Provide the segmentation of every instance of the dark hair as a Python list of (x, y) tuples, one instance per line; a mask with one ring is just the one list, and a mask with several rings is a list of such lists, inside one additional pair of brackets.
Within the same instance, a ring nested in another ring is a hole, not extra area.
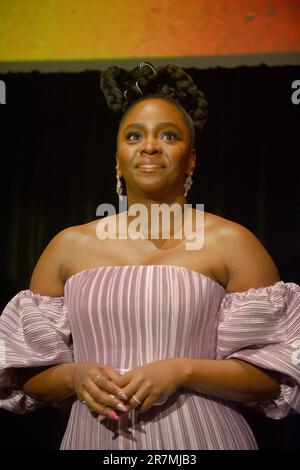
[[(152, 97), (157, 97), (171, 102), (179, 108), (191, 131), (191, 120), (194, 127), (196, 135), (200, 133), (206, 121), (207, 115), (207, 102), (202, 91), (198, 89), (190, 75), (175, 65), (168, 65), (156, 68), (148, 62), (142, 62), (139, 66), (130, 71), (115, 66), (109, 68), (101, 74), (100, 85), (109, 107), (120, 118), (124, 115), (129, 108), (138, 101)], [(191, 135), (193, 141), (193, 133)]]

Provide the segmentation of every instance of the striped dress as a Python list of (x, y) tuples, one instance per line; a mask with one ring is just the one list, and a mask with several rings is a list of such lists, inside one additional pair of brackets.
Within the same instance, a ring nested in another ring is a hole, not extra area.
[[(68, 362), (97, 362), (110, 365), (121, 373), (143, 364), (158, 360), (178, 357), (216, 359), (239, 358), (261, 367), (279, 372), (281, 379), (281, 394), (274, 400), (248, 404), (276, 420), (292, 412), (300, 412), (300, 285), (280, 281), (270, 286), (239, 292), (229, 293), (218, 283), (205, 275), (180, 266), (158, 265), (126, 265), (88, 268), (71, 276), (66, 283), (63, 297), (50, 297), (37, 294), (28, 289), (20, 292), (8, 303), (0, 319), (0, 391), (1, 407), (19, 413), (32, 411), (41, 404), (18, 388), (18, 375), (20, 368), (42, 366)], [(148, 411), (123, 414), (117, 422), (107, 419), (99, 423), (84, 405), (77, 400), (73, 405), (61, 449), (127, 450), (144, 449), (153, 450), (256, 449), (257, 445), (251, 430), (235, 403), (199, 393), (182, 387), (166, 400), (155, 403)]]

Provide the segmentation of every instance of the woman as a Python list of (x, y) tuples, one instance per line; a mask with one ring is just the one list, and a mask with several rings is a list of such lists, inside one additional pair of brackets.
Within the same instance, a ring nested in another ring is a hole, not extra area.
[[(275, 264), (255, 236), (241, 225), (205, 211), (199, 225), (198, 210), (188, 209), (193, 232), (204, 231), (204, 242), (199, 249), (186, 249), (189, 234), (182, 229), (186, 220), (185, 203), (196, 162), (195, 136), (206, 120), (207, 105), (203, 95), (186, 73), (174, 66), (161, 67), (156, 71), (151, 64), (143, 63), (131, 72), (113, 67), (102, 75), (101, 85), (109, 105), (114, 111), (123, 113), (118, 132), (116, 161), (117, 191), (121, 199), (127, 193), (129, 211), (108, 217), (104, 220), (114, 233), (105, 238), (100, 236), (103, 227), (98, 220), (62, 231), (51, 241), (37, 263), (28, 289), (17, 294), (8, 304), (1, 318), (2, 362), (1, 387), (2, 407), (17, 412), (31, 411), (43, 403), (58, 403), (72, 396), (74, 401), (61, 449), (257, 449), (254, 437), (237, 404), (252, 405), (275, 419), (300, 410), (299, 386), (300, 378), (298, 357), (295, 353), (300, 334), (299, 308), (300, 290), (298, 285), (281, 281)], [(151, 212), (153, 206), (164, 203), (178, 207), (183, 218), (179, 238), (175, 218), (169, 218), (170, 237), (166, 237), (161, 222)], [(147, 217), (139, 239), (136, 219), (131, 210), (136, 204), (146, 209)]]

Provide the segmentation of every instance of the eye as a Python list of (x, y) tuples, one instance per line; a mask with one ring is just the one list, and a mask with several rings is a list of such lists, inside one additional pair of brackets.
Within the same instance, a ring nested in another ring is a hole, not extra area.
[(126, 140), (131, 141), (138, 141), (140, 138), (140, 133), (135, 131), (130, 131), (132, 132), (129, 132), (125, 135), (126, 139)]
[(176, 133), (172, 131), (164, 131), (162, 134), (162, 138), (167, 141), (172, 141), (179, 140), (180, 138), (180, 136)]

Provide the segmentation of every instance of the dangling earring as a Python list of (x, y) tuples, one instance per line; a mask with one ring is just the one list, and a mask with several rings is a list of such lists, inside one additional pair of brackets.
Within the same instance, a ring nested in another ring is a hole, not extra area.
[(116, 191), (118, 195), (120, 200), (122, 201), (123, 197), (123, 189), (121, 179), (119, 175), (116, 175), (117, 180)]
[(186, 197), (188, 192), (190, 189), (193, 183), (192, 176), (193, 173), (191, 172), (189, 172), (187, 176), (184, 184), (184, 188), (185, 192), (184, 193), (184, 197)]

